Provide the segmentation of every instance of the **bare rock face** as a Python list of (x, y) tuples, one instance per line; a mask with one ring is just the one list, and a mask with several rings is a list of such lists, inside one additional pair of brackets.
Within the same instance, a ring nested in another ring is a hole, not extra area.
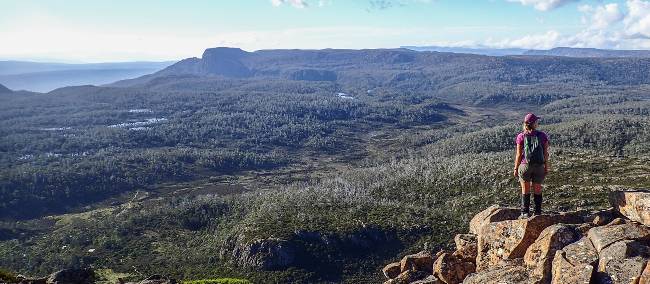
[(398, 275), (395, 279), (391, 279), (383, 283), (386, 284), (407, 284), (420, 280), (424, 279), (430, 275), (428, 273), (423, 271), (407, 270)]
[(541, 283), (550, 283), (551, 275), (552, 262), (556, 252), (557, 251), (574, 242), (580, 238), (580, 234), (576, 230), (574, 226), (560, 224), (556, 224), (548, 227), (542, 231), (536, 241), (528, 248), (524, 257), (524, 263), (532, 271), (531, 275), (541, 280)]
[(591, 283), (595, 265), (597, 264), (599, 258), (596, 250), (589, 239), (590, 238), (584, 237), (576, 242), (571, 244), (556, 252), (555, 256), (552, 263), (552, 279), (551, 283), (556, 284), (587, 284)]
[(478, 234), (483, 226), (490, 223), (517, 219), (520, 213), (520, 209), (512, 208), (504, 208), (497, 205), (493, 205), (474, 216), (470, 222), (470, 230), (469, 228), (471, 234)]
[(434, 276), (432, 275), (429, 276), (421, 280), (416, 281), (409, 284), (446, 284)]
[(530, 284), (530, 278), (527, 269), (520, 265), (506, 265), (504, 266), (497, 266), (491, 267), (483, 271), (475, 273), (470, 275), (464, 280), (463, 284), (502, 284), (506, 283), (511, 284)]
[(445, 283), (450, 284), (455, 284), (462, 283), (466, 276), (474, 272), (475, 272), (475, 264), (471, 262), (466, 261), (448, 253), (444, 253), (438, 257), (433, 266), (434, 270), (434, 275)]
[(276, 270), (283, 269), (290, 266), (294, 263), (296, 251), (292, 244), (285, 240), (274, 238), (258, 239), (248, 242), (241, 241), (239, 236), (231, 253), (232, 258), (241, 266), (259, 269), (270, 270)]
[(503, 260), (520, 258), (524, 256), (529, 246), (533, 244), (542, 231), (549, 226), (559, 222), (559, 219), (549, 215), (540, 215), (528, 219), (503, 221), (490, 223), (484, 226), (478, 236), (478, 254), (476, 262), (478, 272), (490, 266), (497, 265)]
[(615, 209), (623, 215), (631, 220), (639, 222), (647, 226), (650, 226), (650, 190), (637, 190), (635, 191), (615, 191), (610, 194), (610, 202)]
[(95, 279), (95, 275), (92, 269), (65, 269), (56, 272), (50, 275), (46, 281), (47, 283), (60, 284), (89, 284), (94, 283)]
[(430, 253), (423, 251), (415, 254), (404, 256), (400, 262), (400, 268), (402, 273), (408, 270), (421, 271), (427, 272), (431, 275), (434, 261)]
[(639, 278), (638, 284), (650, 284), (650, 262), (648, 262), (642, 274)]
[(475, 263), (478, 254), (477, 247), (478, 243), (477, 236), (473, 234), (457, 234), (454, 239), (456, 246), (456, 250), (453, 255), (465, 261)]
[(589, 238), (596, 249), (599, 253), (607, 246), (622, 240), (650, 240), (650, 229), (647, 227), (633, 222), (627, 223), (616, 225), (610, 225), (592, 228), (588, 233)]
[(608, 209), (592, 212), (586, 221), (589, 223), (593, 224), (595, 226), (602, 226), (608, 224), (619, 216), (619, 213), (613, 208), (608, 208)]
[(598, 270), (597, 279), (602, 283), (632, 283), (633, 279), (638, 279), (642, 274), (650, 257), (650, 247), (641, 242), (632, 240), (624, 240), (612, 244), (604, 248), (600, 253), (600, 259), (598, 265)]
[(391, 279), (396, 278), (401, 272), (400, 266), (401, 268), (400, 262), (394, 262), (396, 263), (392, 263), (385, 266), (382, 270), (383, 273), (386, 278)]

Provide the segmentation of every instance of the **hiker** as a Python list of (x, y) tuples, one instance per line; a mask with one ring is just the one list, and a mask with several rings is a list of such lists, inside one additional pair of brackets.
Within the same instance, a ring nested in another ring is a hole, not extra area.
[(523, 131), (516, 136), (516, 150), (515, 163), (513, 175), (519, 178), (522, 193), (521, 198), (521, 214), (520, 218), (528, 218), (530, 215), (531, 184), (532, 182), (534, 206), (534, 215), (540, 215), (542, 203), (542, 184), (549, 169), (548, 158), (549, 160), (549, 140), (547, 135), (543, 132), (537, 130), (539, 117), (532, 113), (528, 113), (524, 118), (523, 127)]

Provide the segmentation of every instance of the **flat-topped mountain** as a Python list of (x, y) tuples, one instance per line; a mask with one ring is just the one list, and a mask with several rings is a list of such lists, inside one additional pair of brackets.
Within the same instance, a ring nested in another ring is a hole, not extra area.
[(357, 85), (361, 82), (371, 86), (408, 84), (417, 81), (425, 84), (417, 83), (418, 87), (433, 90), (439, 89), (462, 82), (477, 81), (505, 82), (509, 84), (530, 84), (544, 82), (566, 82), (620, 84), (641, 84), (650, 83), (650, 79), (647, 75), (650, 71), (650, 58), (582, 58), (527, 56), (510, 56), (496, 57), (468, 54), (436, 52), (421, 52), (405, 49), (380, 49), (358, 50), (327, 49), (321, 50), (263, 50), (252, 52), (247, 52), (237, 48), (218, 47), (207, 49), (200, 58), (187, 58), (158, 72), (135, 79), (116, 82), (112, 86), (124, 87), (135, 86), (149, 86), (184, 80), (188, 78), (198, 78), (275, 79), (299, 81), (312, 81), (335, 82), (346, 86)]

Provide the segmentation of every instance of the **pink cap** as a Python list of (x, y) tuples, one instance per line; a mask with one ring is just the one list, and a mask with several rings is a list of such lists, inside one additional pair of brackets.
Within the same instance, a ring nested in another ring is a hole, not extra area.
[(539, 117), (532, 113), (529, 113), (525, 116), (524, 121), (524, 122), (529, 123), (535, 123), (539, 118)]

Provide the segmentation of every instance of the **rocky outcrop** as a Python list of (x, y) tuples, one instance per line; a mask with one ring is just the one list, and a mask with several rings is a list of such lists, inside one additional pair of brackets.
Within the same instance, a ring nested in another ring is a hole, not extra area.
[(615, 191), (610, 196), (610, 201), (616, 210), (629, 219), (638, 222), (647, 226), (650, 226), (650, 190), (638, 190), (634, 191)]
[(520, 213), (519, 209), (513, 208), (504, 208), (497, 205), (493, 205), (479, 213), (472, 218), (469, 225), (470, 229), (469, 230), (471, 234), (478, 234), (483, 226), (487, 224), (508, 220), (513, 220), (517, 218)]
[(589, 239), (584, 237), (577, 241), (556, 252), (552, 264), (552, 279), (551, 283), (559, 284), (580, 283), (588, 284), (591, 282), (594, 272), (594, 268), (598, 261), (598, 255), (596, 250)]
[(476, 260), (477, 268), (477, 272), (491, 266), (497, 265), (504, 260), (521, 258), (525, 256), (526, 251), (536, 240), (543, 230), (552, 225), (559, 223), (572, 223), (582, 219), (570, 214), (553, 214), (549, 215), (540, 215), (525, 219), (508, 220), (497, 222), (488, 223), (482, 227), (478, 235), (478, 255)]
[(574, 226), (570, 226), (563, 224), (557, 224), (548, 227), (542, 231), (540, 235), (534, 243), (529, 246), (524, 257), (524, 262), (527, 268), (531, 270), (531, 275), (539, 279), (543, 283), (548, 283), (551, 278), (552, 261), (557, 251), (574, 242), (580, 239), (580, 234)]
[(401, 264), (398, 262), (394, 263), (391, 263), (385, 266), (382, 270), (383, 273), (386, 278), (391, 279), (395, 278), (402, 272), (400, 266), (401, 268)]
[(506, 264), (504, 265), (491, 267), (480, 273), (471, 274), (461, 283), (468, 284), (501, 284), (505, 283), (512, 284), (528, 284), (530, 279), (529, 272), (525, 267), (521, 265)]
[(434, 259), (432, 257), (430, 253), (422, 251), (416, 254), (410, 255), (405, 256), (400, 262), (400, 271), (414, 270), (417, 271), (423, 271), (431, 273), (432, 271), (433, 263)]
[(476, 259), (478, 253), (477, 248), (478, 243), (477, 236), (473, 234), (457, 234), (454, 239), (456, 246), (456, 250), (453, 254), (457, 257), (465, 261), (471, 262), (475, 263)]
[(452, 254), (446, 253), (442, 253), (436, 260), (433, 266), (434, 274), (437, 278), (448, 284), (455, 284), (462, 283), (466, 276), (476, 271), (476, 265), (472, 262), (466, 261)]
[(592, 228), (588, 233), (589, 238), (596, 249), (600, 253), (605, 247), (622, 240), (650, 240), (650, 228), (649, 228), (637, 223), (625, 223), (621, 224), (609, 225)]
[(224, 258), (228, 257), (233, 260), (238, 265), (249, 268), (268, 270), (277, 270), (286, 268), (293, 264), (296, 258), (296, 248), (288, 241), (276, 238), (258, 239), (250, 241), (244, 241), (244, 235), (237, 236), (239, 237), (228, 239), (227, 244), (231, 248), (225, 248), (220, 252), (220, 256)]
[[(398, 263), (389, 265), (392, 272), (383, 274), (390, 280), (386, 283), (443, 283), (450, 284), (463, 283), (470, 284), (479, 283), (540, 284), (545, 283), (564, 284), (617, 283), (650, 284), (650, 228), (645, 222), (650, 220), (650, 206), (646, 206), (646, 191), (612, 192), (611, 197), (613, 208), (592, 212), (571, 212), (547, 214), (519, 220), (517, 209), (492, 206), (477, 214), (470, 222), (470, 234), (459, 234), (454, 239), (457, 249), (452, 253), (442, 251), (433, 258), (432, 275), (426, 277), (419, 273), (405, 274), (405, 269), (409, 267), (411, 272), (428, 272), (427, 268), (401, 265), (399, 273), (396, 268)], [(413, 275), (420, 279), (409, 282)], [(416, 282), (429, 278), (432, 282)]]

